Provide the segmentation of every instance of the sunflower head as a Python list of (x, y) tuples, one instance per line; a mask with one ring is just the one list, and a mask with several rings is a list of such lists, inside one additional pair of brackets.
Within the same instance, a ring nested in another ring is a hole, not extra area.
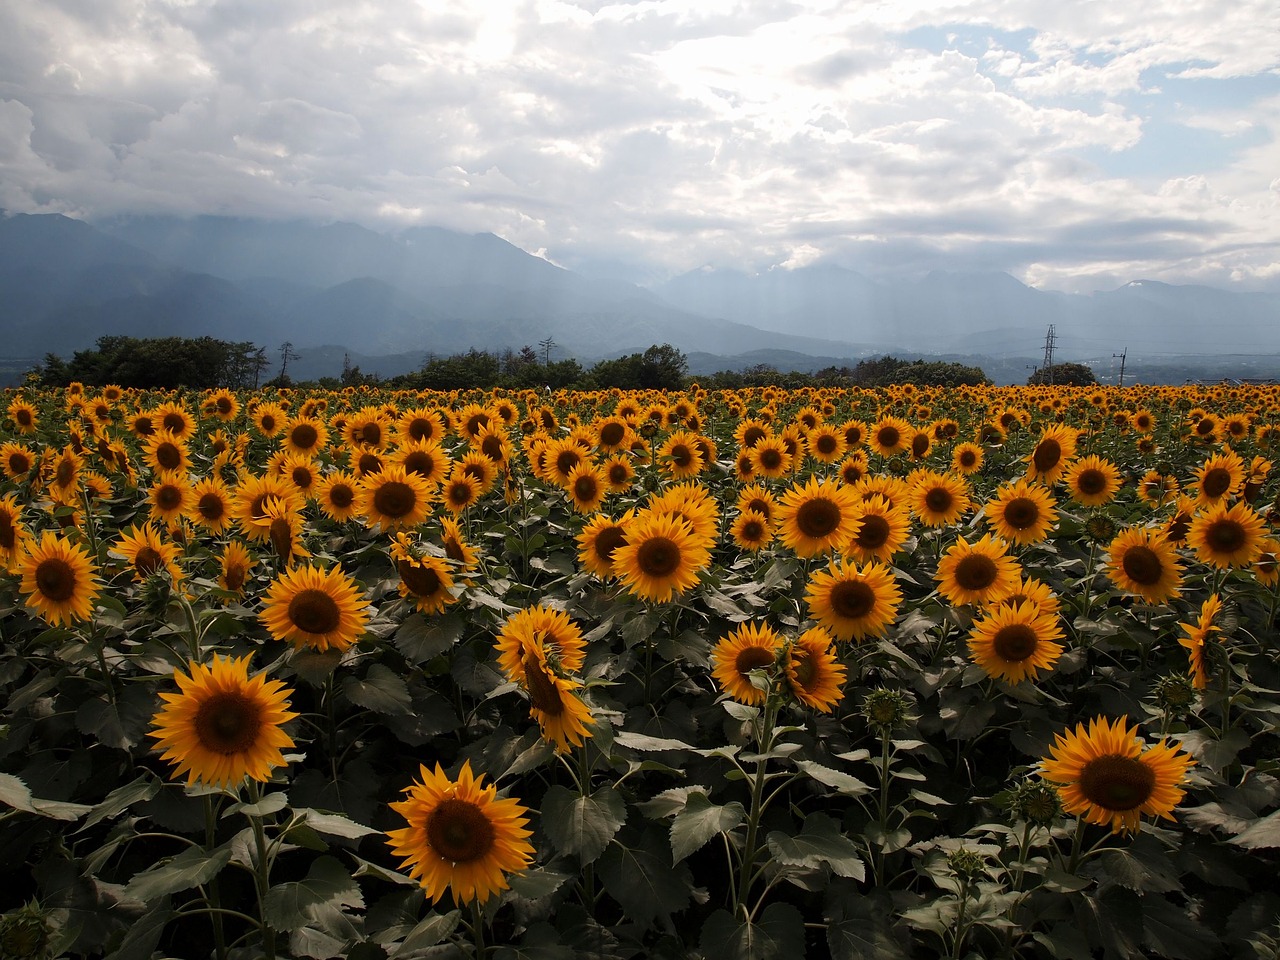
[(866, 694), (860, 711), (868, 723), (880, 736), (886, 736), (894, 729), (909, 723), (912, 718), (912, 703), (909, 697), (901, 691), (885, 688), (878, 688)]

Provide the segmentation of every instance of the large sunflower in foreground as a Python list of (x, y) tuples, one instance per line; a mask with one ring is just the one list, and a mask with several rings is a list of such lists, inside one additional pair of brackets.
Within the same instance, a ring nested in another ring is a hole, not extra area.
[(827, 569), (815, 572), (806, 588), (805, 599), (810, 615), (838, 640), (860, 642), (867, 637), (880, 637), (895, 620), (902, 595), (890, 568), (882, 563), (872, 562), (859, 567), (856, 563), (846, 560), (832, 562)]
[(1022, 574), (1021, 568), (1013, 558), (1007, 556), (1005, 543), (989, 534), (971, 545), (962, 537), (949, 549), (939, 562), (935, 578), (939, 583), (939, 592), (953, 605), (993, 603), (1014, 592)]
[(329, 649), (345, 650), (358, 640), (364, 631), (368, 618), (361, 600), (361, 591), (355, 582), (337, 567), (324, 570), (314, 566), (299, 566), (282, 573), (269, 588), (264, 608), (258, 616), (274, 639), (291, 643), (297, 648), (311, 648), (322, 652)]
[(983, 511), (988, 522), (999, 537), (1009, 542), (1024, 545), (1038, 542), (1046, 538), (1057, 522), (1057, 513), (1054, 499), (1045, 488), (1021, 479), (1001, 487), (994, 498), (984, 506)]
[(417, 474), (407, 471), (402, 465), (389, 463), (382, 471), (362, 478), (359, 484), (359, 509), (369, 526), (388, 532), (410, 529), (422, 523), (431, 512), (432, 491), (430, 485)]
[(814, 627), (800, 635), (786, 650), (784, 664), (787, 685), (793, 696), (803, 704), (824, 713), (829, 713), (843, 697), (842, 685), (846, 677), (846, 667), (834, 655), (832, 638), (822, 627)]
[(1186, 772), (1193, 762), (1192, 758), (1164, 740), (1146, 748), (1136, 735), (1136, 726), (1130, 729), (1124, 716), (1110, 723), (1104, 717), (1095, 717), (1086, 729), (1082, 722), (1072, 731), (1057, 735), (1049, 756), (1040, 762), (1040, 774), (1056, 785), (1065, 811), (1091, 823), (1111, 827), (1113, 833), (1137, 831), (1142, 814), (1172, 820), (1172, 810), (1183, 797)]
[(100, 587), (96, 581), (97, 569), (84, 547), (46, 529), (37, 543), (32, 537), (25, 542), (25, 553), (17, 563), (17, 573), (22, 577), (18, 588), (26, 597), (26, 606), (35, 611), (48, 623), (57, 626), (90, 619)]
[(778, 509), (779, 537), (798, 556), (807, 558), (842, 550), (857, 531), (859, 527), (857, 498), (850, 488), (830, 479), (819, 480), (811, 476), (805, 484), (791, 487), (782, 497)]
[(280, 680), (267, 680), (264, 674), (248, 677), (249, 658), (215, 658), (208, 666), (191, 661), (189, 675), (176, 669), (174, 676), (180, 692), (159, 694), (165, 705), (153, 718), (150, 736), (156, 739), (163, 759), (175, 765), (174, 778), (185, 776), (189, 785), (198, 781), (208, 786), (236, 787), (245, 777), (264, 782), (270, 779), (272, 768), (284, 765), (283, 749), (294, 746), (294, 741), (282, 729), (283, 724), (298, 716), (287, 708), (289, 691)]
[(612, 552), (614, 572), (628, 591), (632, 594), (654, 602), (666, 602), (676, 595), (681, 595), (697, 584), (699, 573), (711, 562), (708, 542), (693, 533), (688, 523), (680, 517), (646, 512), (633, 519), (626, 529), (626, 541)]
[(763, 703), (768, 692), (752, 683), (751, 672), (758, 670), (771, 671), (783, 650), (783, 641), (774, 629), (765, 624), (742, 623), (738, 628), (718, 642), (711, 652), (712, 674), (720, 687), (728, 696), (744, 704), (755, 705)]
[(1001, 605), (991, 610), (974, 624), (968, 639), (969, 652), (973, 660), (990, 676), (1013, 684), (1036, 679), (1040, 671), (1050, 669), (1064, 649), (1057, 641), (1064, 636), (1057, 617), (1044, 611), (1039, 605), (1033, 602), (1011, 606)]
[(1193, 517), (1187, 535), (1187, 542), (1200, 561), (1220, 569), (1245, 567), (1253, 563), (1261, 553), (1261, 544), (1265, 534), (1263, 518), (1245, 503), (1238, 503), (1228, 508), (1224, 501)]
[(407, 787), (404, 799), (389, 806), (406, 819), (408, 826), (386, 832), (393, 852), (434, 903), (450, 890), (455, 903), (486, 902), (494, 893), (510, 888), (506, 874), (525, 870), (532, 861), (535, 851), (529, 840), (527, 810), (513, 798), (497, 799), (495, 785), (483, 786), (483, 776), (473, 776), (469, 760), (463, 764), (456, 782), (449, 779), (437, 762), (434, 774), (422, 765), (419, 780)]
[(1121, 533), (1110, 544), (1106, 574), (1121, 590), (1141, 597), (1151, 604), (1164, 604), (1180, 594), (1182, 569), (1175, 549), (1161, 531), (1148, 528), (1132, 528)]

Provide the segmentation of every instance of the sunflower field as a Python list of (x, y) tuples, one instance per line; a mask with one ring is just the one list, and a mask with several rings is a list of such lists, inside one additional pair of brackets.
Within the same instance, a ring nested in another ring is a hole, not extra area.
[(1280, 542), (1280, 476), (1268, 458), (1280, 444), (1280, 388), (1266, 387), (761, 389), (578, 393), (345, 391), (149, 392), (74, 384), (63, 391), (9, 390), (0, 407), (0, 958), (154, 957), (552, 960), (650, 958), (1272, 958), (1280, 956)]

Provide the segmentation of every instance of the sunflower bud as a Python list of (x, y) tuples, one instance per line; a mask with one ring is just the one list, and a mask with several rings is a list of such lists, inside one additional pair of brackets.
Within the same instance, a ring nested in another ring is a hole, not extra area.
[(966, 882), (972, 882), (983, 875), (985, 868), (985, 861), (981, 854), (968, 848), (961, 848), (953, 851), (947, 857), (948, 866), (957, 878)]
[(1085, 528), (1089, 537), (1096, 543), (1109, 543), (1116, 535), (1116, 524), (1112, 519), (1104, 514), (1094, 514), (1086, 521)]
[(1169, 674), (1159, 678), (1155, 686), (1154, 693), (1156, 704), (1164, 711), (1176, 716), (1185, 715), (1195, 702), (1196, 694), (1190, 678), (1182, 674)]
[(1008, 804), (1009, 811), (1016, 820), (1025, 820), (1039, 826), (1047, 826), (1062, 816), (1061, 800), (1058, 791), (1050, 784), (1042, 780), (1028, 780), (1018, 784), (1011, 792)]
[(49, 949), (53, 931), (48, 919), (37, 903), (33, 901), (19, 909), (0, 916), (0, 957), (4, 960), (42, 960), (50, 956)]
[(868, 694), (862, 705), (862, 712), (868, 723), (882, 735), (887, 735), (893, 728), (905, 724), (910, 718), (910, 702), (906, 695), (899, 691), (880, 688)]

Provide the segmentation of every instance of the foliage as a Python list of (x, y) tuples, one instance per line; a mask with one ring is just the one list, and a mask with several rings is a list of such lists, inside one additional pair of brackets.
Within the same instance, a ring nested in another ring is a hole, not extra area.
[(642, 353), (636, 353), (610, 360), (599, 361), (591, 370), (591, 378), (598, 388), (678, 390), (685, 386), (688, 370), (687, 359), (683, 353), (669, 344), (652, 345)]
[(1096, 376), (1091, 368), (1083, 364), (1072, 362), (1055, 363), (1048, 367), (1037, 369), (1027, 380), (1027, 385), (1089, 386), (1097, 383)]
[(143, 389), (160, 389), (225, 387), (239, 389), (255, 387), (268, 364), (264, 350), (250, 342), (228, 342), (207, 336), (197, 337), (138, 338), (122, 336), (105, 336), (98, 338), (95, 349), (76, 351), (69, 362), (49, 353), (40, 368), (35, 371), (35, 381), (43, 387), (64, 387), (75, 381), (91, 386), (115, 385)]

